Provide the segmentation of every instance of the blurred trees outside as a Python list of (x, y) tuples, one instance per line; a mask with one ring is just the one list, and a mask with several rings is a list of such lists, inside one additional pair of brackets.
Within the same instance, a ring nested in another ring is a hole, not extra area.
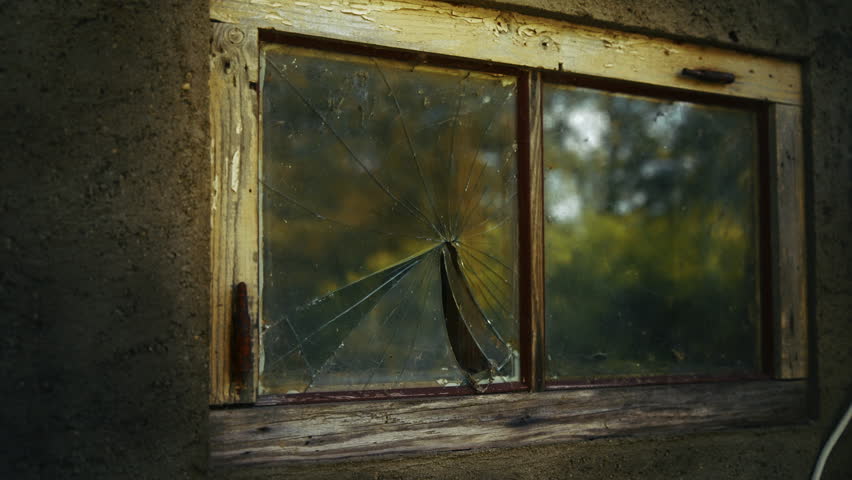
[[(458, 385), (466, 381), (452, 355), (441, 309), (440, 249), (444, 242), (456, 242), (465, 276), (478, 306), (511, 348), (518, 349), (516, 87), (512, 77), (433, 67), (289, 47), (268, 47), (263, 89), (262, 229), (263, 233), (263, 388), (269, 393)], [(544, 92), (546, 332), (546, 377), (552, 380), (607, 376), (752, 373), (758, 369), (758, 329), (756, 223), (756, 119), (753, 112), (636, 97), (548, 84)]]
[(757, 368), (758, 338), (755, 172), (757, 159), (756, 118), (753, 112), (628, 96), (565, 86), (547, 85), (544, 110), (546, 286), (548, 379), (602, 376), (754, 373)]

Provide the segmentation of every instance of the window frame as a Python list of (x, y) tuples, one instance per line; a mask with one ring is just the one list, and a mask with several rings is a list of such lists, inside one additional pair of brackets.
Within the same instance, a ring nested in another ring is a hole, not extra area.
[[(282, 4), (272, 1), (212, 0), (213, 31), (210, 85), (210, 109), (212, 186), (211, 239), (210, 406), (242, 405), (249, 408), (214, 408), (211, 412), (211, 460), (216, 465), (327, 461), (356, 457), (545, 443), (656, 432), (676, 433), (795, 422), (806, 417), (807, 328), (801, 66), (794, 62), (507, 12), (424, 0), (412, 0), (398, 4), (366, 1), (357, 5), (324, 4), (311, 0)], [(260, 39), (281, 34), (320, 39), (451, 58), (519, 69), (519, 102), (531, 108), (519, 116), (531, 138), (519, 141), (520, 251), (521, 259), (521, 319), (522, 357), (528, 358), (521, 377), (531, 391), (441, 398), (438, 391), (423, 392), (428, 400), (400, 392), (408, 399), (280, 406), (281, 399), (256, 397), (261, 244), (258, 181), (262, 130), (258, 98), (262, 68)], [(767, 230), (768, 293), (762, 300), (768, 322), (762, 342), (769, 351), (770, 379), (699, 384), (699, 378), (674, 380), (657, 379), (639, 386), (568, 385), (545, 387), (542, 374), (544, 338), (543, 194), (540, 110), (542, 78), (553, 75), (575, 75), (579, 82), (626, 85), (655, 92), (669, 91), (765, 104), (769, 212), (760, 228)], [(737, 80), (730, 85), (702, 82), (679, 75), (681, 68), (705, 68), (735, 73)], [(240, 358), (233, 344), (234, 319), (253, 319), (248, 325), (253, 352)], [(238, 300), (234, 285), (245, 282), (247, 295)]]

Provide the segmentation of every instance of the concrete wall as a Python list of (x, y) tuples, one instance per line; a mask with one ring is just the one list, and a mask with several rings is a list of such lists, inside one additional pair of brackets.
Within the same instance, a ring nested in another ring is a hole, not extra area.
[[(804, 478), (833, 422), (852, 395), (852, 249), (849, 244), (852, 227), (852, 3), (842, 0), (726, 0), (703, 4), (689, 0), (511, 0), (512, 9), (806, 59), (810, 244), (814, 332), (813, 392), (815, 419), (807, 425), (644, 440), (601, 440), (572, 444), (283, 469), (219, 472), (207, 471), (207, 348), (210, 174), (207, 126), (207, 56), (210, 32), (206, 1), (165, 0), (0, 2), (0, 82), (3, 86), (0, 179), (0, 359), (1, 397), (0, 478), (201, 478), (211, 475), (246, 478), (620, 478)], [(852, 434), (847, 434), (836, 449), (824, 478), (852, 478)]]

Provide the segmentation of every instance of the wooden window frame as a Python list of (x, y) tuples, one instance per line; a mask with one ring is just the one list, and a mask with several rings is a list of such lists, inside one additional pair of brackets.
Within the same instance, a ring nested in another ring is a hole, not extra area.
[[(699, 431), (790, 423), (806, 419), (807, 323), (801, 66), (795, 62), (495, 10), (426, 0), (341, 2), (253, 0), (211, 0), (213, 34), (210, 85), (212, 191), (210, 369), (211, 462), (215, 465), (233, 465), (328, 461), (359, 457), (550, 443), (613, 436)], [(271, 402), (256, 397), (260, 271), (260, 219), (258, 192), (260, 129), (258, 92), (262, 66), (259, 38), (263, 31), (440, 56), (523, 69), (518, 93), (534, 110), (520, 119), (529, 122), (530, 141), (521, 143), (519, 176), (522, 187), (521, 252), (532, 266), (521, 270), (521, 280), (533, 294), (522, 296), (524, 356), (529, 359), (521, 376), (531, 391), (441, 398), (412, 398), (363, 402), (263, 406)], [(748, 381), (672, 383), (662, 379), (651, 385), (579, 386), (546, 392), (541, 375), (544, 321), (542, 158), (538, 109), (542, 76), (566, 72), (586, 81), (619, 82), (654, 91), (666, 90), (761, 102), (765, 107), (769, 211), (761, 227), (769, 231), (766, 251), (770, 286), (762, 307), (767, 310), (770, 378)], [(249, 327), (254, 353), (240, 360), (232, 343), (234, 318), (253, 319)], [(734, 73), (736, 81), (729, 84), (704, 82), (680, 75), (682, 68), (705, 69)], [(244, 281), (246, 294), (237, 298), (236, 283)]]

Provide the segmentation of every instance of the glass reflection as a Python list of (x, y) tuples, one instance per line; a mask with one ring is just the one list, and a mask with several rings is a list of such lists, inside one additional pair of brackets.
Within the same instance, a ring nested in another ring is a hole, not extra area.
[(546, 332), (546, 379), (573, 380), (595, 377), (698, 374), (717, 375), (756, 372), (758, 333), (755, 179), (757, 157), (756, 118), (752, 112), (643, 98), (566, 86), (546, 85), (544, 92)]
[(472, 385), (479, 388), (516, 378), (517, 336), (515, 265), (516, 209), (515, 82), (513, 78), (461, 70), (445, 69), (292, 47), (266, 46), (262, 94), (263, 142), (262, 183), (263, 279), (261, 393), (279, 393)]

